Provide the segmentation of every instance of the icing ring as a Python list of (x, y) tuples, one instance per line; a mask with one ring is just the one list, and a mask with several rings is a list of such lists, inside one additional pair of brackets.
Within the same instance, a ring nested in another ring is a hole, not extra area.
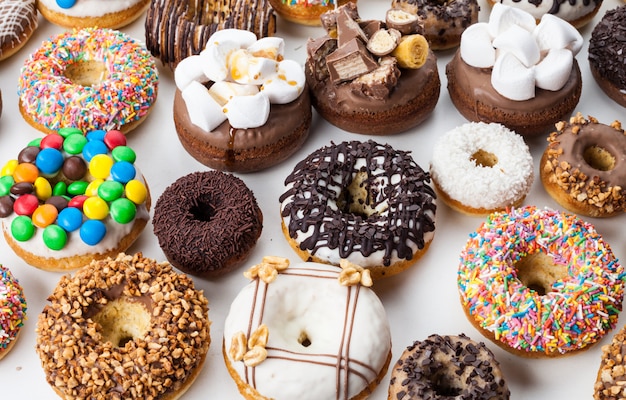
[(462, 305), (470, 321), (487, 337), (506, 350), (524, 357), (554, 357), (583, 350), (600, 339), (615, 326), (622, 307), (624, 283), (624, 270), (613, 254), (612, 250), (593, 226), (572, 214), (529, 206), (511, 209), (508, 213), (492, 213), (470, 237), (461, 253), (457, 281)]
[(148, 114), (157, 95), (158, 83), (157, 69), (149, 52), (138, 42), (121, 32), (108, 29), (87, 28), (64, 32), (44, 42), (41, 47), (27, 59), (22, 68), (18, 84), (19, 109), (26, 121), (38, 130), (48, 133), (70, 126), (86, 131), (101, 129), (106, 130), (118, 129), (126, 133), (138, 126)]

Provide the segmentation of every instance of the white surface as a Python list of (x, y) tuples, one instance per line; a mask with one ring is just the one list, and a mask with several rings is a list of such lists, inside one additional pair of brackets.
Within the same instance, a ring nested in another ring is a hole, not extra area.
[[(457, 334), (463, 332), (477, 340), (485, 340), (467, 321), (459, 303), (456, 282), (458, 255), (469, 234), (483, 219), (460, 215), (440, 203), (437, 212), (436, 235), (429, 250), (423, 258), (408, 271), (378, 283), (374, 287), (386, 308), (392, 329), (394, 363), (406, 346), (431, 334)], [(34, 348), (36, 340), (35, 329), (37, 318), (61, 274), (41, 271), (29, 266), (16, 256), (4, 241), (0, 239), (0, 262), (10, 268), (25, 287), (29, 308), (28, 318), (16, 347), (0, 363), (0, 398), (53, 399), (58, 398), (47, 384)], [(597, 345), (580, 354), (553, 360), (530, 360), (511, 355), (487, 341), (501, 363), (513, 399), (572, 399), (591, 398), (596, 374), (600, 361), (600, 345), (609, 343), (614, 331)], [(161, 77), (158, 99), (151, 114), (143, 124), (129, 135), (129, 144), (137, 150), (138, 164), (149, 183), (154, 200), (176, 179), (190, 172), (208, 169), (187, 154), (177, 139), (172, 118), (173, 75), (160, 66)], [(254, 192), (264, 213), (264, 231), (246, 265), (257, 263), (265, 255), (278, 255), (297, 260), (295, 252), (287, 245), (280, 228), (278, 197), (283, 189), (283, 181), (295, 163), (319, 147), (344, 140), (368, 140), (369, 136), (347, 133), (333, 127), (315, 115), (309, 140), (294, 156), (278, 166), (259, 173), (239, 175)], [(197, 287), (203, 289), (209, 300), (212, 342), (206, 364), (197, 381), (183, 398), (188, 399), (241, 399), (223, 364), (221, 352), (223, 323), (231, 301), (247, 281), (241, 274), (246, 266), (237, 271), (221, 279), (212, 281), (196, 279)], [(0, 124), (0, 165), (16, 155), (27, 142), (42, 135), (24, 122), (18, 111), (16, 91), (19, 71), (24, 59), (46, 38), (62, 30), (41, 19), (40, 26), (28, 44), (17, 54), (0, 63), (0, 87), (4, 104)], [(440, 98), (432, 116), (420, 126), (406, 133), (387, 137), (372, 137), (377, 141), (386, 142), (399, 149), (412, 151), (415, 159), (422, 167), (428, 168), (433, 143), (440, 134), (467, 121), (453, 107), (446, 89), (445, 66), (453, 55), (451, 51), (437, 54), (442, 86)], [(588, 39), (592, 29), (606, 10), (623, 3), (619, 0), (605, 0), (599, 15), (582, 32), (586, 42), (578, 56), (583, 78), (583, 94), (577, 110), (608, 124), (617, 118), (626, 121), (625, 110), (614, 103), (599, 90), (589, 71), (587, 56)], [(279, 18), (278, 35), (285, 37), (287, 56), (303, 63), (306, 56), (305, 45), (307, 38), (322, 35), (321, 29), (290, 24)], [(626, 261), (624, 226), (626, 215), (606, 220), (591, 220), (622, 261)], [(129, 250), (160, 260), (165, 259), (149, 224), (138, 240)], [(382, 19), (390, 3), (382, 0), (359, 0), (361, 17)], [(537, 178), (525, 203), (557, 208)], [(537, 175), (540, 156), (546, 145), (545, 136), (529, 141)], [(144, 27), (142, 18), (122, 30), (139, 39), (144, 39)], [(371, 398), (377, 400), (386, 399), (389, 372)], [(488, 8), (483, 5), (482, 20)], [(623, 326), (624, 316), (617, 327)]]

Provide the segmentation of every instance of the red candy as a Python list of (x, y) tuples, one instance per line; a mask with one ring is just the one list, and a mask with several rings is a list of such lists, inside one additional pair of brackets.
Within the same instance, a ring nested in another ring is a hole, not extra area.
[(29, 194), (25, 194), (18, 197), (15, 201), (13, 205), (13, 209), (16, 214), (29, 216), (32, 215), (39, 205), (39, 200), (35, 195)]
[(82, 212), (84, 202), (89, 197), (84, 195), (83, 195), (79, 195), (74, 197), (68, 202), (68, 207), (72, 207), (80, 209)]
[(104, 137), (104, 142), (107, 146), (109, 150), (111, 150), (118, 146), (125, 146), (127, 142), (126, 141), (126, 137), (121, 131), (115, 130), (111, 130), (106, 133)]
[(40, 143), (40, 147), (41, 149), (48, 148), (53, 148), (59, 150), (61, 149), (63, 144), (64, 138), (60, 135), (56, 133), (51, 133), (42, 138), (41, 142)]

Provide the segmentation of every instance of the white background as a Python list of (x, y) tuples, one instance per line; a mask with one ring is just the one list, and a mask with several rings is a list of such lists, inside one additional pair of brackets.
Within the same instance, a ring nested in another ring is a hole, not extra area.
[[(458, 255), (468, 236), (481, 222), (483, 218), (463, 216), (439, 202), (435, 237), (428, 252), (410, 270), (377, 283), (374, 287), (386, 308), (392, 329), (393, 364), (406, 346), (431, 334), (466, 334), (476, 340), (486, 340), (467, 321), (459, 302), (456, 281)], [(195, 279), (197, 287), (203, 290), (209, 300), (212, 344), (203, 370), (184, 399), (236, 399), (240, 397), (224, 366), (221, 351), (223, 324), (230, 302), (247, 281), (241, 274), (248, 266), (259, 262), (264, 255), (280, 255), (297, 262), (297, 255), (288, 245), (281, 231), (278, 198), (283, 190), (283, 180), (298, 161), (319, 147), (346, 140), (368, 140), (369, 136), (344, 132), (325, 122), (314, 113), (310, 136), (303, 148), (279, 166), (257, 173), (239, 175), (254, 192), (264, 215), (264, 225), (261, 237), (245, 265), (229, 275), (216, 280)], [(0, 398), (53, 399), (57, 397), (46, 382), (35, 348), (35, 328), (38, 316), (61, 274), (42, 271), (29, 266), (16, 256), (4, 241), (0, 239), (0, 262), (12, 270), (24, 287), (28, 302), (28, 317), (19, 340), (12, 352), (0, 362)], [(527, 359), (511, 355), (490, 342), (486, 343), (499, 360), (511, 391), (511, 399), (572, 399), (591, 398), (596, 374), (600, 361), (601, 345), (608, 344), (614, 331), (597, 345), (582, 353), (558, 359)], [(138, 153), (137, 163), (149, 183), (154, 203), (165, 188), (181, 176), (207, 168), (190, 157), (179, 143), (172, 118), (173, 76), (159, 61), (160, 82), (158, 98), (147, 120), (128, 136), (129, 143)], [(24, 60), (47, 38), (64, 30), (40, 18), (40, 26), (24, 49), (0, 63), (0, 87), (4, 104), (0, 121), (0, 165), (15, 157), (27, 142), (42, 135), (26, 123), (19, 114), (16, 91), (19, 72)], [(434, 141), (444, 132), (466, 122), (451, 104), (446, 88), (445, 65), (452, 57), (453, 51), (437, 53), (442, 87), (438, 103), (431, 117), (415, 129), (398, 135), (372, 138), (403, 150), (410, 150), (418, 163), (427, 170)], [(581, 31), (585, 39), (584, 47), (577, 57), (581, 67), (583, 80), (582, 98), (576, 110), (608, 124), (617, 118), (626, 121), (624, 110), (601, 92), (590, 74), (587, 59), (588, 39), (593, 28), (605, 11), (622, 4), (620, 0), (606, 0), (596, 18)], [(303, 64), (306, 56), (306, 38), (322, 36), (322, 29), (302, 26), (286, 22), (279, 18), (277, 35), (286, 38), (286, 56)], [(624, 229), (625, 215), (609, 219), (589, 219), (610, 244), (618, 257), (626, 261)], [(149, 224), (128, 252), (138, 252), (161, 261), (165, 259)], [(391, 1), (359, 0), (359, 11), (363, 18), (382, 19)], [(557, 204), (547, 195), (537, 176), (525, 203), (557, 208)], [(544, 136), (528, 141), (535, 163), (535, 175), (546, 141)], [(121, 30), (140, 40), (144, 40), (144, 16)], [(387, 399), (389, 372), (371, 398), (377, 400)], [(481, 20), (487, 19), (489, 7), (482, 3)], [(620, 318), (618, 329), (623, 325), (624, 318)]]

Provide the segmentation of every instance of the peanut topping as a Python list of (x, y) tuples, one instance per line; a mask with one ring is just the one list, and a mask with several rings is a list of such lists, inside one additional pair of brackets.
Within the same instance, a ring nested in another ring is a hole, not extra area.
[(228, 354), (233, 361), (243, 361), (246, 366), (251, 367), (258, 365), (267, 358), (267, 352), (265, 348), (267, 344), (269, 333), (267, 326), (262, 324), (252, 333), (246, 343), (245, 333), (239, 332), (233, 335), (230, 348)]
[(248, 270), (243, 273), (245, 277), (252, 280), (258, 277), (266, 283), (270, 283), (275, 280), (279, 272), (289, 268), (289, 260), (285, 258), (274, 256), (265, 256), (260, 264), (253, 265)]
[(370, 270), (364, 268), (345, 259), (341, 259), (340, 262), (340, 267), (343, 269), (338, 278), (340, 284), (344, 286), (349, 286), (359, 284), (363, 286), (370, 287), (374, 284), (373, 283)]

